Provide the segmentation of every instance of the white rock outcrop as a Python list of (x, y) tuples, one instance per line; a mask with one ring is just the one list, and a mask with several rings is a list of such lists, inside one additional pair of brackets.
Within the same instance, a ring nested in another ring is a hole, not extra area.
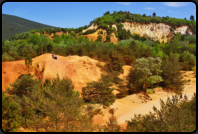
[[(136, 34), (140, 36), (141, 37), (148, 37), (153, 40), (156, 41), (158, 40), (160, 43), (163, 42), (170, 42), (171, 39), (174, 33), (178, 33), (178, 32), (182, 34), (191, 34), (192, 36), (192, 32), (189, 27), (190, 26), (184, 26), (176, 27), (176, 28), (172, 33), (170, 30), (171, 26), (163, 23), (145, 23), (127, 22), (123, 22), (125, 23), (121, 23), (125, 26), (122, 28), (128, 30), (132, 33), (130, 34)], [(93, 23), (90, 27), (85, 30), (82, 31), (83, 33), (87, 31), (88, 30), (93, 29), (97, 29), (98, 25)], [(114, 24), (111, 26), (116, 29), (117, 32), (117, 26)]]

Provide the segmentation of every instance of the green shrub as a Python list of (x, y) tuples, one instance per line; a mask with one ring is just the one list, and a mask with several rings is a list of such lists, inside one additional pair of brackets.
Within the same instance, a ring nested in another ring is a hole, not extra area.
[(2, 94), (2, 127), (3, 131), (8, 132), (16, 132), (21, 124), (20, 107), (18, 103), (13, 101), (12, 101), (11, 97), (5, 95), (3, 91)]
[(14, 61), (15, 59), (6, 53), (4, 52), (2, 56), (2, 62), (7, 61)]
[(100, 67), (101, 69), (103, 66), (99, 61), (96, 65)]
[(147, 88), (146, 93), (152, 94), (153, 92), (153, 90), (152, 89), (148, 89)]

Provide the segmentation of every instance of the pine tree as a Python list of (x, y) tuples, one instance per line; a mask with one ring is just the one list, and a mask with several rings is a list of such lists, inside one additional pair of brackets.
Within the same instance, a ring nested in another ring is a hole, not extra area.
[(194, 16), (192, 14), (190, 17), (191, 22), (192, 21), (194, 21)]
[(33, 130), (42, 131), (53, 132), (86, 131), (93, 131), (91, 123), (91, 118), (89, 118), (89, 116), (81, 114), (83, 109), (83, 103), (84, 105), (83, 99), (79, 97), (80, 93), (73, 90), (75, 88), (74, 87), (71, 80), (67, 79), (61, 79), (58, 77), (52, 81), (52, 84), (47, 84), (43, 86), (41, 91), (39, 86), (35, 87), (34, 89), (28, 97), (26, 96), (16, 98), (16, 100), (21, 104), (24, 118), (24, 120), (22, 120), (28, 124), (23, 126), (27, 126), (28, 128), (32, 128)]
[(115, 89), (113, 88), (109, 88), (112, 86), (110, 77), (107, 75), (102, 74), (101, 77), (98, 82), (92, 81), (94, 82), (87, 83), (87, 86), (85, 87), (83, 87), (82, 92), (83, 99), (85, 102), (96, 103), (100, 103), (104, 105), (108, 106), (114, 102), (115, 101), (115, 97), (112, 92)]
[(116, 118), (114, 115), (112, 115), (107, 123), (107, 124), (104, 129), (104, 132), (120, 132), (121, 127), (118, 125)]
[(110, 70), (117, 71), (123, 73), (123, 71), (122, 66), (125, 65), (125, 61), (124, 61), (122, 56), (116, 51), (110, 51), (109, 56), (110, 60), (108, 61), (106, 65)]
[(156, 83), (160, 82), (162, 81), (162, 77), (158, 75), (160, 74), (159, 73), (163, 72), (160, 69), (162, 60), (158, 57), (154, 58), (150, 57), (148, 57), (148, 59), (143, 58), (137, 59), (136, 60), (135, 64), (135, 68), (138, 72), (139, 71), (143, 73), (143, 75), (139, 77), (143, 77), (139, 80), (139, 83), (143, 83), (143, 90), (146, 91), (147, 87), (147, 85), (151, 85), (151, 88), (153, 88), (153, 84)]
[(7, 88), (6, 92), (13, 95), (13, 94), (17, 94), (15, 95), (22, 97), (23, 93), (24, 95), (28, 95), (32, 92), (33, 88), (34, 87), (40, 83), (42, 81), (36, 80), (38, 79), (33, 79), (33, 76), (32, 75), (28, 76), (30, 75), (23, 75), (22, 77), (18, 79), (12, 84), (11, 85), (10, 83), (11, 87)]
[(20, 107), (18, 103), (17, 102), (13, 102), (11, 98), (10, 97), (5, 95), (3, 91), (2, 94), (2, 127), (3, 131), (8, 132), (16, 132), (18, 129), (21, 123), (20, 122), (21, 118), (19, 108), (20, 110)]
[(32, 64), (32, 57), (28, 54), (25, 60), (25, 65), (27, 66), (28, 70), (28, 75), (29, 73), (29, 69)]
[(153, 17), (157, 16), (156, 15), (155, 11), (153, 14)]
[(174, 57), (170, 57), (170, 58), (165, 60), (162, 64), (161, 68), (162, 72), (161, 76), (162, 76), (163, 81), (160, 85), (166, 89), (166, 88), (171, 89), (176, 92), (176, 93), (181, 94), (181, 93), (183, 89), (183, 85), (185, 84), (185, 80), (183, 80), (182, 72), (180, 71), (181, 69), (181, 65), (180, 65), (178, 60), (177, 58), (173, 56)]

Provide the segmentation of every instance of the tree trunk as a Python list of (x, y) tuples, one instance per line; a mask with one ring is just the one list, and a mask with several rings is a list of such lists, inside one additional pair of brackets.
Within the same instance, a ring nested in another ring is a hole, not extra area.
[(146, 82), (144, 82), (143, 89), (146, 93), (147, 86)]
[(28, 76), (29, 74), (29, 61), (28, 63)]

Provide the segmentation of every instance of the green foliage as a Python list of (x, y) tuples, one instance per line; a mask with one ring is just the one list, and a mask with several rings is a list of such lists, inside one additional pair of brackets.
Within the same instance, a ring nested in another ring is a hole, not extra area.
[(165, 60), (162, 64), (161, 68), (162, 72), (161, 76), (163, 80), (163, 83), (162, 81), (161, 86), (165, 88), (166, 89), (171, 89), (177, 93), (180, 94), (182, 92), (184, 83), (185, 81), (183, 79), (182, 73), (180, 71), (181, 67), (179, 63), (177, 58), (175, 57), (170, 57), (170, 58)]
[(147, 88), (146, 93), (152, 94), (153, 93), (153, 89), (148, 89)]
[(4, 52), (2, 55), (2, 62), (7, 61), (14, 61), (15, 59), (6, 53)]
[(102, 42), (103, 39), (101, 35), (98, 35), (96, 40), (94, 41), (101, 42)]
[(196, 75), (196, 64), (192, 69)]
[(99, 61), (96, 65), (100, 67), (101, 69), (103, 66)]
[(136, 51), (138, 47), (137, 44), (133, 41), (129, 44), (129, 48), (134, 52)]
[(184, 51), (182, 55), (180, 60), (183, 61), (183, 69), (186, 70), (191, 70), (192, 68), (193, 67), (194, 67), (196, 62), (196, 58), (193, 54), (189, 53), (188, 49), (187, 51)]
[(115, 97), (112, 92), (115, 89), (113, 88), (109, 88), (112, 86), (111, 81), (108, 75), (103, 75), (102, 73), (101, 77), (98, 82), (92, 81), (94, 82), (87, 83), (87, 86), (85, 87), (83, 87), (82, 92), (83, 99), (85, 102), (94, 103), (99, 103), (104, 105), (107, 106), (111, 105), (115, 100)]
[(125, 63), (122, 57), (118, 52), (114, 51), (110, 51), (109, 58), (111, 59), (107, 62), (106, 66), (111, 70), (117, 71), (123, 73), (123, 71), (122, 67)]
[(144, 75), (139, 77), (143, 77), (139, 80), (140, 83), (144, 83), (143, 90), (146, 91), (147, 87), (147, 85), (151, 85), (152, 90), (153, 88), (153, 84), (156, 83), (161, 82), (162, 80), (161, 76), (158, 75), (162, 72), (160, 69), (162, 60), (161, 62), (161, 60), (158, 56), (157, 58), (148, 57), (148, 59), (143, 58), (139, 59), (136, 59), (135, 66), (136, 70), (142, 72), (143, 74)]
[(34, 87), (36, 86), (41, 82), (35, 79), (34, 80), (32, 75), (28, 76), (30, 75), (23, 75), (12, 84), (10, 85), (12, 86), (7, 88), (7, 93), (11, 94), (12, 95), (16, 94), (16, 95), (21, 97), (24, 95), (22, 94), (27, 95), (28, 95), (32, 92), (33, 88)]
[(9, 48), (8, 47), (2, 39), (2, 56), (4, 52), (7, 53)]
[(192, 21), (194, 21), (194, 16), (192, 14), (190, 17), (191, 22)]
[(60, 43), (62, 39), (61, 40), (61, 36), (57, 36), (53, 38), (53, 40), (54, 42), (59, 44)]
[(104, 15), (109, 15), (110, 13), (108, 10), (105, 14), (104, 12)]
[(20, 58), (17, 52), (15, 51), (9, 51), (8, 54), (16, 60), (20, 60)]
[(34, 34), (30, 36), (30, 38), (29, 42), (33, 43), (35, 45), (39, 44), (41, 40), (39, 35), (38, 34)]
[(26, 45), (22, 51), (23, 55), (23, 57), (27, 57), (29, 55), (33, 58), (37, 56), (36, 52), (34, 50), (31, 45)]
[(18, 103), (13, 101), (12, 100), (8, 95), (7, 97), (3, 91), (2, 93), (2, 127), (3, 131), (8, 132), (16, 132), (18, 129), (21, 123), (20, 122), (21, 118), (19, 108), (20, 110), (20, 107)]
[(127, 77), (127, 86), (129, 90), (129, 92), (130, 94), (142, 91), (143, 90), (142, 86), (144, 86), (142, 85), (144, 84), (139, 82), (141, 78), (140, 76), (144, 75), (143, 74), (142, 72), (132, 69), (131, 68)]
[(3, 14), (2, 15), (4, 19), (2, 21), (2, 38), (3, 40), (10, 39), (19, 39), (14, 37), (17, 33), (21, 33), (21, 35), (19, 34), (21, 36), (17, 36), (21, 39), (24, 38), (22, 39), (28, 38), (29, 34), (27, 34), (27, 30), (28, 31), (35, 29), (40, 29), (45, 27), (48, 28), (52, 28), (52, 26), (46, 25), (39, 23), (35, 22), (25, 19), (15, 16), (11, 15)]
[[(57, 132), (64, 132), (87, 131), (92, 131), (94, 130), (91, 123), (91, 119), (90, 116), (82, 114), (82, 111), (84, 107), (84, 103), (82, 99), (79, 92), (74, 91), (74, 87), (71, 80), (69, 79), (64, 79), (66, 78), (60, 79), (58, 75), (57, 78), (56, 78), (50, 82), (51, 83), (50, 85), (47, 79), (45, 83), (45, 84), (38, 86), (34, 86), (34, 88), (30, 94), (28, 96), (24, 95), (21, 97), (15, 96), (15, 100), (21, 105), (21, 109), (23, 118), (22, 123), (23, 121), (22, 127), (26, 127), (30, 129), (32, 129), (36, 131)], [(47, 116), (47, 121), (46, 119)]]
[(96, 30), (92, 29), (88, 30), (86, 32), (82, 33), (82, 35), (86, 35), (91, 34), (96, 32)]
[(29, 69), (32, 64), (32, 57), (28, 54), (25, 60), (25, 65), (27, 66), (28, 70), (28, 75), (29, 73)]
[(165, 103), (162, 99), (160, 103), (161, 107), (159, 111), (154, 105), (153, 107), (154, 113), (150, 113), (145, 115), (138, 114), (140, 115), (135, 115), (133, 119), (130, 120), (132, 121), (127, 121), (127, 127), (126, 132), (192, 132), (196, 130), (196, 95), (195, 93), (191, 101), (187, 102), (183, 101), (179, 104), (177, 100), (173, 105), (169, 97)]
[(112, 115), (107, 123), (107, 124), (104, 129), (104, 132), (120, 132), (121, 127), (118, 125), (116, 118), (114, 115)]

